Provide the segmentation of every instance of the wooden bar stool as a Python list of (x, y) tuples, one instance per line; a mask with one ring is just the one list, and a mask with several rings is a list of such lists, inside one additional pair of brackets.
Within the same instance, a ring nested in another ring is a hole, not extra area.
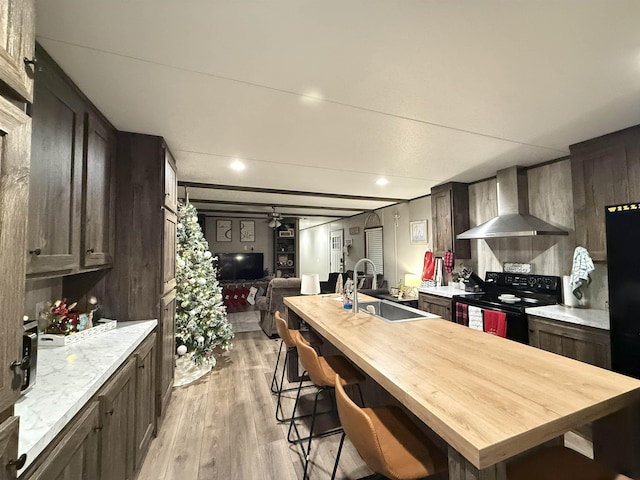
[[(311, 442), (313, 437), (322, 437), (341, 432), (343, 427), (337, 428), (314, 435), (314, 429), (317, 413), (318, 399), (321, 393), (327, 392), (332, 403), (331, 391), (336, 387), (336, 374), (340, 375), (341, 386), (352, 385), (358, 388), (359, 395), (362, 403), (362, 393), (358, 384), (364, 380), (364, 376), (345, 358), (341, 356), (319, 356), (313, 348), (299, 340), (296, 345), (301, 363), (306, 373), (317, 388), (312, 411), (310, 428), (308, 437), (301, 438), (295, 420), (295, 414), (299, 403), (302, 386), (302, 379), (299, 386), (287, 438), (290, 442), (299, 444), (301, 448), (304, 459), (303, 480), (308, 478), (307, 474), (310, 458)], [(297, 438), (291, 438), (292, 432), (295, 432)], [(307, 442), (306, 449), (303, 443)]]
[[(305, 344), (311, 346), (311, 342), (304, 337), (299, 330), (289, 329), (287, 322), (283, 319), (277, 310), (274, 315), (277, 332), (281, 339), (280, 346), (278, 353), (271, 384), (271, 392), (277, 395), (276, 415), (276, 419), (281, 422), (286, 421), (290, 421), (290, 418), (284, 418), (281, 401), (283, 392), (297, 390), (298, 386), (290, 388), (283, 389), (284, 378), (290, 354), (292, 350), (296, 348), (297, 341)], [(286, 346), (286, 349), (281, 376), (278, 383), (277, 373), (283, 346)]]
[(536, 451), (531, 454), (507, 464), (507, 480), (632, 480), (627, 476), (614, 473), (607, 467), (586, 457), (575, 451), (563, 446), (553, 446)]
[(331, 479), (335, 477), (345, 436), (349, 437), (359, 454), (371, 470), (394, 480), (410, 480), (424, 478), (447, 470), (448, 462), (447, 455), (440, 451), (426, 435), (416, 427), (402, 410), (395, 406), (387, 406), (371, 408), (361, 408), (348, 397), (342, 386), (343, 382), (336, 376), (335, 385), (336, 399), (340, 421), (344, 430), (339, 446)]

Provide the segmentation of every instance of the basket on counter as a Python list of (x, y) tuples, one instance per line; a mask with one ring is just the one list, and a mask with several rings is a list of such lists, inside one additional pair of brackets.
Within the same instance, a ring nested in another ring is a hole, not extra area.
[(58, 334), (38, 333), (38, 343), (39, 347), (57, 347), (69, 345), (95, 336), (112, 329), (116, 328), (117, 324), (117, 320), (101, 319), (97, 324), (90, 328), (81, 331), (68, 334)]

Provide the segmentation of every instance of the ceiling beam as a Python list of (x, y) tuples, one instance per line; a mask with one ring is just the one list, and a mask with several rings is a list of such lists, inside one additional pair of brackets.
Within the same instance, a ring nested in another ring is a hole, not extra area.
[(312, 197), (332, 198), (336, 199), (351, 200), (370, 201), (391, 202), (396, 203), (409, 201), (405, 199), (386, 197), (377, 197), (353, 195), (300, 191), (241, 186), (231, 185), (211, 184), (192, 182), (179, 181), (178, 185), (183, 187), (192, 188), (198, 188), (218, 190), (237, 191), (255, 193), (269, 194), (290, 195)]
[(264, 203), (256, 202), (244, 202), (220, 200), (202, 199), (196, 199), (190, 198), (188, 202), (192, 203), (229, 205), (250, 206), (264, 206), (280, 208), (295, 208), (300, 209), (323, 210), (337, 211), (354, 212), (364, 212), (369, 211), (372, 209), (360, 208), (330, 207), (326, 206), (314, 206), (306, 205), (284, 204)]
[[(234, 217), (245, 216), (256, 216), (253, 218), (272, 218), (270, 212), (248, 211), (226, 210), (198, 209), (198, 213), (207, 215), (216, 214), (216, 216), (230, 216)], [(278, 212), (279, 215), (284, 218), (289, 217), (328, 217), (343, 218), (351, 215), (312, 214), (308, 213), (299, 214), (291, 213)]]

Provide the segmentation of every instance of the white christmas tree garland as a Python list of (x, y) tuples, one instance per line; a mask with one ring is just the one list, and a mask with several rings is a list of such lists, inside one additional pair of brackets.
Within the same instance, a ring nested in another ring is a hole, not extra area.
[(217, 279), (217, 273), (214, 263), (215, 258), (211, 253), (207, 242), (197, 221), (197, 211), (190, 203), (178, 205), (176, 272), (176, 346), (178, 355), (190, 354), (191, 360), (197, 365), (214, 362), (213, 351), (218, 346), (226, 350), (232, 347), (233, 330), (227, 318), (226, 308), (223, 302), (222, 290)]

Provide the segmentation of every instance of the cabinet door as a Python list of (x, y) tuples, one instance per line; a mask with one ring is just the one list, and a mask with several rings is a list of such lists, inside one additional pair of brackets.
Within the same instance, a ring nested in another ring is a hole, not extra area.
[(636, 126), (570, 146), (576, 239), (576, 244), (586, 247), (594, 261), (606, 261), (606, 234), (604, 214), (604, 207), (608, 205), (637, 201), (640, 197), (640, 126)]
[(100, 460), (99, 443), (100, 419), (98, 402), (91, 402), (78, 419), (73, 421), (73, 425), (67, 432), (44, 462), (27, 478), (30, 480), (101, 480), (99, 465)]
[(469, 213), (468, 184), (452, 182), (435, 187), (431, 191), (431, 195), (433, 239), (433, 251), (435, 256), (441, 257), (449, 250), (453, 251), (457, 258), (471, 258), (470, 241), (455, 239), (457, 235), (469, 229)]
[(174, 213), (177, 213), (177, 177), (175, 161), (169, 150), (165, 145), (164, 150), (164, 206)]
[(30, 186), (27, 273), (32, 274), (56, 272), (60, 274), (68, 273), (79, 267), (79, 249), (81, 217), (82, 157), (84, 104), (80, 98), (58, 74), (55, 66), (46, 57), (41, 56), (35, 82), (34, 104), (32, 108), (33, 125)]
[[(0, 480), (14, 480), (17, 476), (17, 468), (14, 462), (18, 461), (18, 447), (19, 421), (19, 417), (11, 417), (0, 424)], [(1, 468), (3, 466), (6, 468)]]
[(82, 253), (84, 267), (108, 266), (112, 263), (115, 237), (114, 224), (114, 193), (113, 170), (115, 163), (115, 154), (116, 140), (115, 133), (110, 126), (101, 121), (94, 113), (87, 113), (85, 124), (85, 133), (83, 180), (83, 230)]
[(156, 406), (158, 416), (163, 416), (165, 412), (170, 398), (173, 385), (174, 376), (175, 354), (175, 326), (176, 294), (175, 290), (161, 298), (161, 304), (160, 321), (158, 327), (159, 331), (158, 346), (158, 352), (157, 356), (158, 360), (157, 373), (158, 399)]
[(177, 234), (177, 216), (165, 208), (164, 213), (163, 242), (162, 276), (163, 280), (162, 294), (166, 294), (175, 288), (176, 282), (175, 277), (176, 269), (175, 264), (176, 258)]
[(419, 308), (424, 311), (438, 315), (444, 319), (451, 320), (451, 300), (447, 298), (419, 293)]
[(134, 467), (134, 456), (135, 448), (134, 443), (135, 381), (136, 362), (135, 358), (131, 358), (125, 365), (102, 390), (99, 397), (101, 419), (103, 423), (101, 449), (101, 480), (123, 480), (132, 478)]
[(0, 96), (0, 265), (0, 298), (2, 298), (2, 311), (0, 315), (0, 337), (2, 341), (0, 352), (0, 412), (12, 405), (19, 396), (21, 379), (9, 366), (20, 358), (22, 339), (22, 329), (21, 322), (24, 306), (25, 245), (26, 239), (29, 180), (29, 166), (31, 127), (31, 119), (18, 108)]
[(609, 332), (585, 326), (573, 325), (533, 316), (528, 317), (529, 322), (530, 344), (538, 348), (604, 368), (610, 369), (611, 365)]
[(33, 77), (34, 65), (25, 65), (24, 58), (34, 59), (35, 23), (34, 0), (5, 0), (0, 3), (0, 79), (19, 95), (24, 100), (31, 103), (33, 94)]
[(136, 414), (135, 437), (136, 446), (135, 459), (135, 467), (136, 471), (140, 467), (151, 442), (155, 429), (156, 421), (155, 401), (156, 397), (155, 378), (156, 374), (155, 369), (156, 362), (155, 361), (155, 349), (156, 335), (152, 334), (137, 350), (135, 354), (137, 371), (136, 376), (136, 386), (135, 390), (136, 402)]

